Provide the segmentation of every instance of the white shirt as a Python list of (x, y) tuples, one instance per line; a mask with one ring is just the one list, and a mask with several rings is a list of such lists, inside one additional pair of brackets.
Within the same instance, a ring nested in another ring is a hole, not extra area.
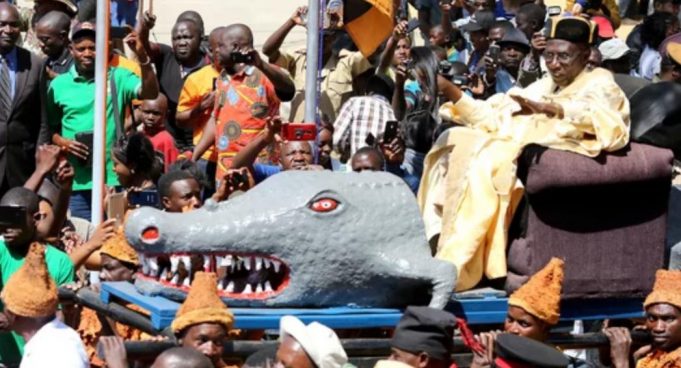
[(56, 318), (45, 325), (25, 344), (23, 357), (19, 368), (38, 368), (51, 367), (88, 368), (89, 363), (84, 346), (77, 332), (64, 324)]
[(655, 49), (651, 48), (647, 45), (646, 45), (641, 55), (639, 63), (639, 68), (638, 75), (642, 78), (644, 78), (650, 81), (658, 74), (660, 73), (661, 63), (661, 56), (659, 52)]

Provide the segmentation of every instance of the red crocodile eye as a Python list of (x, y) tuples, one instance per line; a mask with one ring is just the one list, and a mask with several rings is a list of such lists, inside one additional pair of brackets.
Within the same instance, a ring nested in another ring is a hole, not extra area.
[(319, 199), (311, 203), (310, 207), (313, 211), (318, 212), (324, 213), (326, 212), (330, 212), (334, 210), (338, 207), (339, 203), (335, 200), (330, 198), (322, 198), (324, 199)]
[(159, 239), (159, 232), (157, 228), (153, 227), (149, 227), (142, 232), (141, 236), (144, 241), (148, 242), (152, 242)]

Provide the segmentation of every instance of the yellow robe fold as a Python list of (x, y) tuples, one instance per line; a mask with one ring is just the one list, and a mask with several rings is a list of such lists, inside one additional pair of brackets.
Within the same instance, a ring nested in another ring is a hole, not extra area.
[[(506, 94), (497, 94), (485, 101), (473, 99), (465, 95), (455, 104), (449, 103), (442, 106), (441, 113), (457, 116), (457, 120), (466, 126), (449, 129), (439, 138), (425, 159), (423, 175), (418, 197), (429, 241), (440, 233), (435, 257), (451, 262), (457, 266), (458, 276), (456, 290), (466, 290), (475, 286), (485, 274), (489, 279), (507, 276), (506, 256), (507, 230), (517, 204), (523, 193), (523, 188), (516, 176), (516, 159), (525, 146), (532, 143), (556, 149), (571, 151), (592, 157), (596, 156), (602, 151), (615, 151), (625, 146), (629, 140), (629, 105), (625, 95), (615, 82), (611, 73), (603, 69), (596, 69), (591, 72), (583, 72), (568, 86), (559, 90), (550, 77), (543, 78), (524, 89), (513, 88)], [(521, 108), (509, 95), (519, 95), (535, 101), (559, 103), (565, 112), (563, 119), (551, 118), (541, 114), (518, 116), (511, 116)]]
[(644, 357), (637, 362), (636, 368), (677, 368), (681, 367), (681, 348), (677, 348), (677, 349), (671, 352), (656, 351), (649, 354)]

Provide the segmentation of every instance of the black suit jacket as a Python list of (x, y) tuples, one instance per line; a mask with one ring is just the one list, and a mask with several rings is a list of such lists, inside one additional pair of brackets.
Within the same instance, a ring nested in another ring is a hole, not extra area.
[(49, 140), (46, 120), (41, 118), (42, 107), (41, 94), (39, 90), (39, 81), (43, 63), (40, 58), (23, 48), (17, 47), (17, 67), (14, 98), (11, 111), (6, 120), (0, 120), (0, 184), (6, 180), (10, 187), (22, 186), (35, 169), (35, 151), (38, 144), (47, 143)]

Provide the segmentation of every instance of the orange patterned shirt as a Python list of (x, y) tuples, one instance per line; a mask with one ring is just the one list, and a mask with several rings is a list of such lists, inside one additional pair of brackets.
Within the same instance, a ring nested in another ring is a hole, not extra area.
[[(264, 129), (267, 117), (278, 115), (280, 101), (275, 92), (274, 85), (262, 72), (253, 66), (249, 66), (241, 72), (231, 76), (223, 71), (218, 80), (214, 115), (216, 123), (216, 129), (215, 146), (218, 153), (216, 179), (218, 185), (230, 167), (233, 157), (244, 147), (260, 132)], [(270, 150), (260, 157), (260, 163), (274, 163), (278, 162), (276, 155)]]

